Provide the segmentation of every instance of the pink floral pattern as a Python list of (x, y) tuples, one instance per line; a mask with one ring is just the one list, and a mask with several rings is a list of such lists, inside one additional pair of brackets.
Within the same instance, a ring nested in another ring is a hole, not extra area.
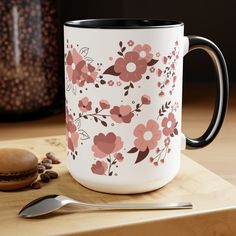
[(158, 94), (161, 97), (165, 96), (167, 94), (173, 95), (172, 94), (175, 88), (175, 85), (177, 77), (176, 68), (178, 62), (179, 56), (178, 40), (175, 43), (174, 49), (170, 52), (168, 56), (162, 56), (162, 64), (160, 65), (158, 65), (156, 72), (158, 79), (158, 81), (157, 86), (159, 91)]
[(78, 105), (81, 111), (84, 112), (90, 111), (92, 109), (91, 105), (92, 107), (92, 103), (93, 102), (89, 101), (88, 97), (84, 97), (83, 99), (79, 100), (79, 104)]
[[(102, 63), (97, 63), (96, 67), (92, 64), (94, 60), (88, 56), (89, 48), (87, 47), (83, 47), (78, 51), (75, 47), (68, 51), (65, 58), (67, 79), (74, 85), (78, 85), (79, 87), (83, 87), (88, 84), (92, 84), (97, 88), (104, 85), (111, 86), (121, 86), (121, 81), (106, 80), (105, 75), (111, 75), (117, 77), (126, 84), (123, 88), (124, 90), (124, 96), (127, 96), (139, 81), (145, 78), (147, 79), (154, 78), (158, 80), (157, 84), (158, 94), (161, 98), (167, 94), (173, 95), (172, 94), (175, 88), (175, 84), (177, 79), (177, 75), (176, 70), (179, 57), (179, 50), (178, 41), (175, 42), (173, 50), (172, 49), (168, 55), (161, 55), (160, 52), (155, 53), (149, 44), (135, 44), (133, 40), (129, 40), (127, 43), (129, 50), (121, 40), (119, 43), (120, 50), (116, 53), (120, 56), (114, 59), (114, 64), (107, 68), (101, 74), (101, 67)], [(68, 91), (73, 87), (69, 84), (66, 89)], [(110, 56), (110, 62), (114, 58)]]
[(176, 120), (174, 115), (171, 111), (168, 115), (168, 117), (165, 117), (162, 121), (163, 130), (163, 134), (166, 136), (168, 136), (174, 133), (174, 132), (176, 125)]
[(121, 162), (124, 158), (122, 154), (119, 152), (120, 153), (116, 153), (121, 150), (123, 146), (123, 142), (120, 137), (113, 133), (114, 132), (110, 132), (107, 134), (99, 133), (99, 134), (95, 136), (93, 141), (94, 143), (92, 147), (92, 151), (93, 151), (95, 157), (101, 159), (98, 161), (96, 161), (96, 163), (92, 165), (91, 169), (94, 174), (103, 175), (107, 175), (112, 176), (113, 172), (112, 167), (117, 164), (117, 161)]
[(117, 123), (130, 123), (132, 118), (133, 118), (134, 114), (133, 114), (131, 106), (127, 105), (122, 105), (120, 106), (114, 106), (110, 111), (112, 121), (113, 120)]
[[(143, 95), (141, 98), (141, 103), (137, 103), (135, 107), (136, 108), (133, 108), (129, 105), (124, 105), (116, 106), (116, 105), (111, 107), (110, 103), (106, 100), (103, 100), (105, 99), (99, 101), (99, 106), (101, 107), (96, 107), (93, 112), (88, 113), (89, 110), (90, 112), (93, 108), (92, 103), (87, 97), (82, 98), (79, 102), (79, 107), (81, 111), (81, 113), (79, 113), (79, 118), (77, 119), (87, 119), (91, 116), (95, 122), (99, 122), (102, 125), (106, 127), (108, 126), (107, 120), (109, 117), (113, 121), (118, 124), (123, 123), (127, 123), (125, 124), (131, 123), (132, 120), (135, 114), (141, 112), (141, 109), (143, 105), (149, 105), (151, 102), (151, 97), (147, 95)], [(104, 110), (109, 110), (109, 114), (108, 111), (104, 112)]]
[(96, 79), (98, 73), (96, 71), (95, 67), (90, 64), (93, 60), (90, 58), (86, 57), (86, 56), (88, 52), (88, 48), (82, 48), (79, 54), (76, 48), (71, 49), (73, 50), (69, 50), (66, 56), (66, 70), (69, 81), (80, 86), (81, 87), (83, 87), (85, 83), (94, 83)]
[(151, 46), (147, 44), (141, 45), (142, 44), (135, 45), (133, 41), (128, 41), (128, 45), (132, 49), (127, 51), (127, 49), (121, 40), (119, 43), (120, 50), (116, 53), (120, 56), (115, 60), (115, 63), (104, 71), (103, 75), (109, 74), (110, 75), (117, 76), (124, 82), (129, 84), (124, 87), (125, 93), (124, 91), (124, 96), (128, 96), (130, 89), (133, 89), (135, 85), (134, 84), (141, 80), (145, 75), (148, 67), (151, 67), (151, 71), (155, 71), (154, 65), (159, 61), (153, 58), (153, 53), (151, 53)]
[(68, 149), (73, 152), (74, 152), (77, 147), (78, 147), (78, 143), (79, 135), (77, 128), (74, 122), (73, 116), (69, 113), (68, 109), (66, 109), (66, 136), (68, 145)]
[[(66, 134), (69, 151), (74, 160), (77, 156), (79, 143), (83, 145), (82, 141), (90, 139), (90, 135), (86, 131), (81, 128), (84, 122), (94, 122), (100, 124), (109, 131), (106, 133), (99, 133), (93, 137), (93, 144), (91, 148), (93, 153), (95, 162), (91, 165), (91, 172), (97, 175), (116, 176), (118, 168), (126, 159), (124, 155), (125, 152), (135, 157), (134, 164), (138, 164), (146, 159), (155, 167), (163, 165), (172, 149), (172, 140), (179, 135), (176, 113), (180, 104), (169, 101), (164, 103), (158, 110), (157, 118), (149, 119), (145, 122), (135, 125), (133, 131), (133, 144), (130, 149), (124, 148), (124, 143), (119, 135), (111, 131), (113, 125), (124, 125), (132, 123), (144, 107), (152, 103), (151, 99), (149, 95), (145, 94), (140, 97), (140, 102), (134, 101), (128, 105), (128, 99), (122, 100), (120, 104), (112, 104), (110, 100), (103, 99), (96, 101), (91, 101), (89, 97), (82, 95), (78, 102), (78, 113), (71, 113), (69, 108), (66, 103)], [(149, 44), (138, 44), (131, 40), (124, 43), (120, 41), (117, 56), (110, 56), (108, 60), (111, 65), (104, 69), (101, 63), (95, 62), (92, 58), (88, 57), (89, 47), (84, 47), (80, 48), (71, 46), (65, 57), (66, 76), (68, 85), (65, 90), (75, 92), (78, 87), (81, 93), (85, 92), (91, 85), (97, 88), (104, 86), (117, 87), (123, 92), (124, 97), (128, 96), (137, 85), (138, 88), (142, 87), (141, 80), (157, 79), (157, 96), (162, 97), (173, 94), (175, 88), (175, 84), (178, 79), (176, 71), (178, 63), (179, 55), (178, 41), (176, 41), (173, 49), (168, 55), (163, 55), (159, 52), (155, 52)]]
[[(163, 164), (168, 153), (170, 153), (171, 149), (170, 147), (171, 141), (170, 137), (172, 138), (178, 134), (177, 124), (175, 116), (173, 112), (177, 110), (176, 109), (177, 103), (171, 106), (171, 102), (167, 102), (159, 109), (159, 113), (156, 121), (154, 120), (150, 120), (145, 124), (140, 124), (136, 126), (133, 133), (135, 137), (134, 142), (134, 146), (127, 153), (138, 153), (136, 159), (135, 164), (142, 161), (149, 155), (150, 151), (155, 149), (156, 155), (149, 157), (150, 162), (157, 166), (161, 163)], [(164, 117), (161, 122), (161, 126), (158, 121), (163, 115)], [(167, 116), (165, 117), (166, 112), (171, 109)], [(163, 144), (158, 141), (162, 140)], [(163, 148), (160, 147), (163, 146)]]
[(118, 58), (115, 62), (114, 69), (116, 73), (118, 73), (121, 80), (127, 82), (131, 82), (129, 81), (135, 82), (139, 81), (142, 77), (142, 73), (143, 75), (146, 71), (147, 67), (146, 61), (142, 58), (141, 59), (138, 53), (134, 51), (135, 52), (128, 52), (122, 57)]
[(148, 120), (148, 121), (146, 125), (142, 124), (137, 125), (134, 131), (134, 136), (137, 138), (134, 140), (134, 144), (135, 146), (138, 150), (143, 152), (144, 151), (147, 149), (151, 150), (155, 148), (157, 145), (158, 140), (160, 140), (161, 136), (161, 132), (159, 128), (159, 124), (156, 121), (152, 120)]
[(140, 44), (138, 45), (136, 45), (133, 50), (134, 51), (138, 53), (140, 58), (144, 59), (147, 63), (151, 61), (153, 57), (153, 54), (151, 52), (151, 46), (147, 44), (142, 45)]

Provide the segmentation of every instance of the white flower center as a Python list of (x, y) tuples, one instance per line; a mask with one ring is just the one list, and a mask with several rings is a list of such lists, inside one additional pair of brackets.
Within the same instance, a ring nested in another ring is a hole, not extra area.
[(76, 67), (75, 63), (71, 63), (73, 64), (71, 66), (74, 71)]
[(143, 136), (146, 141), (151, 140), (153, 136), (151, 131), (146, 131)]
[(91, 74), (91, 72), (86, 73), (90, 76)]
[(172, 125), (172, 121), (168, 121), (167, 124), (167, 128), (170, 128)]
[(142, 51), (139, 53), (140, 57), (144, 58), (145, 56), (146, 58), (146, 51)]
[(130, 72), (134, 72), (136, 69), (136, 64), (132, 62), (129, 62), (126, 66), (127, 71)]

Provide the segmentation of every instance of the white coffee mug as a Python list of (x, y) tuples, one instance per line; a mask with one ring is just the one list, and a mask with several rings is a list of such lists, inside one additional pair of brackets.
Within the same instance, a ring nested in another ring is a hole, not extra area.
[[(178, 173), (180, 165), (181, 144), (187, 148), (197, 148), (206, 146), (215, 138), (221, 127), (225, 115), (228, 99), (228, 76), (226, 64), (222, 54), (215, 44), (204, 38), (196, 36), (184, 37), (184, 23), (176, 21), (125, 19), (100, 19), (98, 20), (83, 20), (66, 22), (64, 26), (65, 59), (66, 114), (68, 167), (72, 176), (82, 185), (94, 190), (110, 193), (124, 194), (145, 192), (157, 189), (170, 182)], [(183, 56), (188, 52), (195, 49), (203, 49), (209, 54), (215, 66), (218, 76), (218, 94), (214, 114), (209, 127), (203, 135), (196, 139), (185, 138), (181, 132)]]

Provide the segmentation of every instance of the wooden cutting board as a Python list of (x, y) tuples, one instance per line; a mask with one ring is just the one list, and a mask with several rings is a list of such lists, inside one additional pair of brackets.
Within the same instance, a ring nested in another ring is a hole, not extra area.
[[(133, 195), (115, 195), (99, 193), (83, 187), (71, 177), (66, 168), (66, 149), (64, 136), (57, 136), (53, 137), (38, 138), (1, 142), (0, 147), (16, 147), (25, 148), (35, 153), (40, 159), (43, 158), (46, 152), (53, 151), (63, 162), (59, 165), (54, 165), (54, 170), (59, 171), (60, 178), (53, 180), (38, 190), (24, 189), (19, 191), (9, 192), (0, 192), (0, 235), (94, 235), (98, 236), (103, 235), (170, 235), (179, 235), (183, 236), (188, 235), (225, 235), (230, 236), (236, 234), (236, 228), (235, 224), (236, 216), (236, 188), (232, 185), (213, 173), (183, 155), (182, 158), (182, 167), (177, 177), (170, 183), (166, 186), (158, 190), (149, 193)], [(69, 213), (68, 209), (63, 209), (48, 216), (32, 219), (27, 219), (19, 218), (17, 214), (24, 205), (35, 198), (42, 196), (47, 194), (61, 194), (69, 196), (79, 200), (94, 202), (118, 203), (139, 202), (150, 202), (189, 201), (193, 202), (194, 208), (190, 210), (179, 210), (159, 211), (155, 210), (135, 211), (105, 211), (90, 209), (81, 209)]]

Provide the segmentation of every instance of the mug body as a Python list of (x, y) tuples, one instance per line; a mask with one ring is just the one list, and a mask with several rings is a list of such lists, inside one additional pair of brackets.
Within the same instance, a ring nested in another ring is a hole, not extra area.
[(68, 168), (70, 173), (79, 183), (91, 189), (103, 192), (123, 194), (145, 192), (160, 188), (172, 180), (177, 175), (180, 165), (182, 94), (183, 35), (184, 24), (165, 23), (152, 27), (127, 25), (118, 27), (111, 25), (107, 27), (97, 26), (94, 19), (89, 26), (73, 22), (66, 23), (64, 27), (65, 59), (66, 120)]

